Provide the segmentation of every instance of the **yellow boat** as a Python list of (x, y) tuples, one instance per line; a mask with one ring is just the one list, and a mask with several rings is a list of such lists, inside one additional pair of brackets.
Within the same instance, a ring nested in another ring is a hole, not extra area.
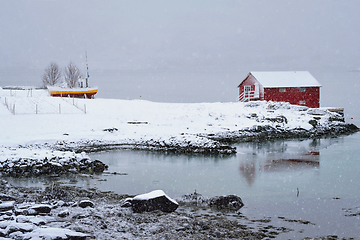
[(97, 93), (98, 89), (99, 88), (95, 87), (89, 88), (91, 87), (83, 88), (71, 88), (61, 87), (51, 86), (47, 86), (49, 92), (51, 96), (56, 97), (66, 97), (71, 96), (69, 97), (86, 98), (94, 98), (94, 95)]

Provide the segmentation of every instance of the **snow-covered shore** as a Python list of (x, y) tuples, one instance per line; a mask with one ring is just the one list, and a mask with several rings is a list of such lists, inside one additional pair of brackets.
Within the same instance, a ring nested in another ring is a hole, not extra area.
[[(43, 158), (51, 150), (53, 154), (64, 155), (64, 151), (81, 153), (118, 148), (129, 148), (181, 153), (222, 154), (234, 154), (236, 150), (227, 143), (242, 141), (260, 141), (279, 138), (308, 138), (340, 135), (358, 131), (358, 127), (343, 122), (343, 117), (337, 113), (328, 111), (324, 109), (310, 109), (306, 107), (274, 102), (257, 102), (243, 103), (239, 102), (219, 103), (162, 103), (139, 100), (51, 98), (45, 90), (1, 90), (0, 94), (1, 98), (0, 111), (0, 162), (1, 168), (8, 159), (15, 159)], [(29, 149), (35, 154), (24, 153), (23, 148)], [(83, 154), (78, 157), (74, 156), (80, 160), (87, 157)]]

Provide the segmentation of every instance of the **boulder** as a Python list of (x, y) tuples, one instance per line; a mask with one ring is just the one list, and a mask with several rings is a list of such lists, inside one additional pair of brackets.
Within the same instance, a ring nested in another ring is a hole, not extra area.
[(243, 203), (241, 198), (235, 195), (229, 195), (225, 196), (217, 196), (210, 199), (209, 203), (210, 207), (214, 208), (218, 210), (225, 210), (236, 211), (240, 209), (240, 208), (244, 206), (244, 203)]
[(23, 239), (54, 239), (65, 240), (76, 239), (78, 240), (87, 239), (91, 236), (80, 232), (76, 232), (68, 229), (62, 228), (49, 227), (45, 227), (43, 228), (37, 228), (33, 231), (29, 233), (25, 234)]
[(36, 204), (38, 205), (31, 206), (28, 210), (28, 215), (35, 215), (42, 214), (46, 214), (50, 213), (50, 212), (52, 208), (50, 205), (44, 204)]
[(68, 210), (64, 210), (58, 213), (58, 217), (64, 218), (70, 215), (70, 212)]
[(94, 160), (92, 163), (91, 167), (93, 171), (93, 172), (97, 173), (101, 173), (108, 169), (108, 166), (102, 162), (98, 160)]
[(0, 203), (0, 212), (6, 212), (6, 211), (14, 209), (15, 201), (8, 201)]
[(79, 207), (84, 208), (89, 207), (93, 208), (95, 204), (91, 201), (89, 200), (81, 200), (78, 204)]
[(14, 197), (8, 195), (2, 194), (0, 194), (0, 201), (15, 201), (18, 200)]
[(168, 213), (175, 211), (178, 207), (178, 203), (174, 200), (169, 197), (161, 190), (157, 190), (149, 193), (136, 196), (134, 197), (135, 198), (127, 199), (125, 205), (131, 206), (132, 210), (137, 213), (148, 212), (158, 210)]

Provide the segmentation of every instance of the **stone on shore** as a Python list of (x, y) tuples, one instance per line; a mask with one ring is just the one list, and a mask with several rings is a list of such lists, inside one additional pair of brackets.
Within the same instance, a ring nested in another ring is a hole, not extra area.
[(95, 205), (92, 201), (88, 200), (81, 200), (78, 204), (79, 207), (84, 208), (89, 207), (94, 208)]
[(236, 211), (243, 207), (244, 205), (241, 198), (235, 195), (228, 195), (226, 196), (219, 196), (211, 198), (209, 202), (210, 207), (216, 208), (218, 210), (223, 210)]
[(80, 240), (85, 239), (91, 236), (80, 232), (76, 232), (68, 229), (60, 228), (48, 227), (46, 228), (38, 228), (33, 231), (29, 233), (24, 235), (24, 239), (33, 239), (33, 236), (36, 240), (38, 236), (42, 239), (49, 239), (53, 240), (57, 239), (62, 240), (66, 240), (75, 239)]
[(132, 210), (137, 213), (148, 212), (159, 210), (163, 212), (169, 213), (175, 211), (178, 207), (179, 206), (177, 202), (169, 197), (161, 190), (157, 190), (146, 194), (138, 195), (133, 198), (129, 199), (126, 200), (126, 205), (124, 206), (131, 206)]

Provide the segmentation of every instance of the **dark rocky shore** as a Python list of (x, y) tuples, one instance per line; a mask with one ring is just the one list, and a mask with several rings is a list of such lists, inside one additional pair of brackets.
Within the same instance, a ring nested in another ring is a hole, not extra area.
[[(242, 202), (240, 198), (236, 196), (221, 197), (206, 198), (199, 194), (195, 193), (183, 196), (176, 200), (178, 204), (176, 211), (166, 212), (158, 210), (138, 213), (123, 204), (132, 196), (115, 194), (111, 192), (103, 192), (96, 190), (87, 190), (75, 187), (52, 184), (43, 189), (16, 187), (11, 185), (4, 180), (0, 180), (0, 240), (11, 239), (27, 240), (34, 239), (60, 240), (83, 239), (213, 239), (275, 239), (285, 233), (295, 231), (291, 228), (274, 226), (270, 217), (259, 219), (251, 219), (241, 213)], [(282, 221), (299, 225), (316, 224), (302, 219), (298, 220), (278, 217)], [(351, 216), (358, 216), (359, 212), (355, 209), (347, 209)], [(310, 239), (339, 239), (333, 235)]]
[(273, 238), (284, 232), (291, 231), (291, 229), (275, 227), (262, 220), (252, 220), (247, 218), (235, 209), (219, 209), (213, 207), (214, 201), (208, 200), (197, 194), (191, 194), (178, 199), (179, 207), (175, 212), (167, 213), (158, 210), (144, 213), (135, 213), (131, 209), (122, 206), (129, 195), (119, 195), (97, 191), (91, 191), (73, 187), (56, 185), (49, 186), (44, 189), (14, 187), (3, 180), (0, 183), (0, 239), (256, 239)]
[[(285, 128), (279, 125), (275, 127), (271, 125), (256, 125), (251, 128), (242, 129), (237, 131), (224, 131), (216, 133), (201, 133), (194, 135), (202, 141), (189, 141), (185, 139), (177, 138), (173, 138), (166, 141), (152, 140), (154, 139), (139, 141), (129, 140), (125, 142), (113, 142), (94, 140), (88, 140), (77, 142), (59, 142), (51, 146), (51, 148), (62, 151), (73, 151), (78, 153), (83, 152), (95, 152), (112, 150), (117, 149), (128, 149), (152, 151), (158, 151), (167, 153), (186, 154), (224, 155), (229, 155), (236, 154), (236, 148), (229, 145), (234, 143), (255, 141), (257, 142), (281, 139), (295, 139), (314, 138), (337, 137), (343, 135), (348, 135), (359, 131), (360, 130), (356, 125), (343, 122), (340, 118), (325, 124), (319, 124), (316, 119), (312, 120), (313, 129), (307, 130), (302, 128), (290, 129)], [(287, 121), (280, 117), (280, 120), (271, 120), (274, 121)], [(180, 134), (184, 135), (185, 133)]]
[(37, 158), (21, 157), (21, 156), (16, 159), (7, 159), (1, 162), (0, 171), (0, 176), (21, 177), (33, 177), (51, 175), (80, 174), (79, 173), (91, 174), (96, 173), (102, 173), (109, 167), (102, 162), (98, 160), (92, 160), (87, 157), (79, 157), (74, 154), (74, 157), (66, 159), (59, 156), (55, 156), (51, 158)]
[(226, 143), (255, 142), (259, 142), (271, 140), (284, 139), (303, 139), (308, 138), (312, 139), (314, 138), (337, 137), (343, 135), (348, 135), (359, 131), (360, 130), (357, 126), (353, 124), (349, 124), (341, 122), (333, 122), (327, 125), (318, 125), (315, 121), (313, 129), (307, 130), (302, 128), (292, 129), (290, 130), (279, 127), (274, 127), (269, 125), (263, 126), (254, 126), (250, 128), (237, 131), (227, 131), (215, 134), (199, 134), (199, 136), (206, 137), (212, 140), (217, 141), (222, 143)]

